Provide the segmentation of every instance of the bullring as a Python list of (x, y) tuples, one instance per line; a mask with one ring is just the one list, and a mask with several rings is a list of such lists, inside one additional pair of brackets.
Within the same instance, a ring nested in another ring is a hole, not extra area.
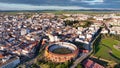
[(59, 63), (68, 61), (75, 58), (76, 57), (77, 57), (79, 49), (77, 48), (78, 47), (73, 44), (66, 42), (56, 42), (58, 43), (54, 43), (47, 46), (45, 50), (45, 57), (48, 58), (46, 59), (51, 61), (54, 62), (58, 62)]

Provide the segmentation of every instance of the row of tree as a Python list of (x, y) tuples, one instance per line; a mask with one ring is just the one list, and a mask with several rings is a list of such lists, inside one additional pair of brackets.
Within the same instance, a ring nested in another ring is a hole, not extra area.
[(102, 36), (100, 37), (105, 38), (112, 38), (117, 40), (120, 41), (120, 35), (116, 34), (102, 34)]
[(79, 27), (85, 27), (83, 28), (88, 27), (94, 22), (92, 22), (87, 20), (83, 21), (73, 20), (75, 21), (67, 20), (65, 21), (63, 22), (65, 22), (65, 26), (71, 26), (76, 28)]

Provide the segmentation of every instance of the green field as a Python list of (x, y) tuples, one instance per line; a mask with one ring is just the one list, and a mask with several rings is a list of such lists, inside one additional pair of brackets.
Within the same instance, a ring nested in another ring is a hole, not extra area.
[[(4, 11), (0, 12), (1, 15), (1, 13), (6, 14), (10, 15), (9, 14), (11, 15), (15, 15), (15, 14), (23, 12), (24, 13), (47, 13), (60, 14), (74, 14), (79, 13), (82, 14), (80, 13), (85, 14), (89, 14), (87, 15), (91, 14), (90, 15), (103, 14), (110, 14), (114, 12), (120, 12), (118, 11), (99, 11), (85, 10), (41, 10), (31, 11), (27, 10), (29, 11), (25, 10), (27, 11), (24, 10), (22, 11)], [(120, 14), (116, 14), (119, 16)]]
[(101, 39), (97, 44), (96, 46), (95, 44), (95, 49), (96, 47), (94, 54), (94, 56), (105, 59), (112, 61), (114, 61), (118, 63), (120, 63), (120, 51), (114, 48), (113, 45), (117, 45), (120, 41), (114, 40), (116, 39), (108, 38), (103, 38), (105, 39)]

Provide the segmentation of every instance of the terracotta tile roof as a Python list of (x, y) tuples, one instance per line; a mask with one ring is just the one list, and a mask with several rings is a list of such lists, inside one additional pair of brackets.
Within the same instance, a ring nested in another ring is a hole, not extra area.
[(104, 68), (104, 67), (97, 63), (89, 59), (87, 61), (86, 59), (83, 63), (84, 67), (87, 68)]
[(4, 57), (1, 53), (0, 55), (0, 59)]

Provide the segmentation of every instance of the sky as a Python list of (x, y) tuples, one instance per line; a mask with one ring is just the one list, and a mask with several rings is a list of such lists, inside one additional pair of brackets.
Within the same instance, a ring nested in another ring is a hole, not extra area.
[(0, 10), (59, 10), (63, 9), (61, 10), (68, 9), (72, 10), (83, 9), (120, 9), (120, 0), (0, 0)]

